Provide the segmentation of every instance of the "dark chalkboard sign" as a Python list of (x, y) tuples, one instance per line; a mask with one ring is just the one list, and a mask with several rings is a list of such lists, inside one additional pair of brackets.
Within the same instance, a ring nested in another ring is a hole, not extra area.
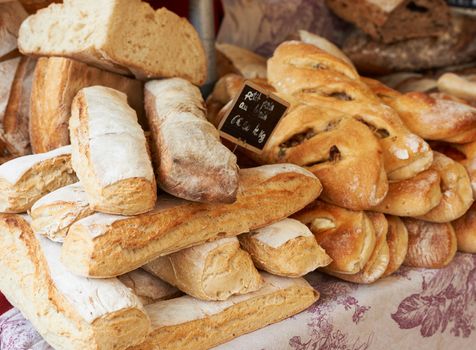
[(286, 101), (258, 86), (250, 82), (245, 82), (240, 93), (234, 99), (231, 109), (222, 121), (219, 126), (220, 133), (222, 137), (250, 150), (257, 152), (261, 152), (281, 119), (285, 114), (289, 105)]

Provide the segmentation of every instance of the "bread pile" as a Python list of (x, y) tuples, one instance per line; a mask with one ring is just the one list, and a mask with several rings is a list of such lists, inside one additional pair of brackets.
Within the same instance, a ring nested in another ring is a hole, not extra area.
[[(49, 344), (57, 349), (207, 349), (300, 312), (315, 302), (320, 295), (301, 276), (331, 262), (331, 258), (318, 243), (307, 226), (289, 217), (315, 201), (322, 191), (321, 183), (314, 174), (294, 164), (276, 164), (244, 169), (238, 168), (236, 156), (221, 143), (217, 129), (207, 119), (207, 109), (198, 87), (206, 77), (206, 58), (198, 35), (189, 23), (165, 9), (155, 11), (140, 0), (72, 0), (50, 6), (28, 17), (17, 0), (0, 4), (23, 10), (9, 13), (0, 26), (11, 25), (13, 38), (2, 48), (1, 73), (8, 77), (1, 96), (5, 110), (2, 133), (2, 163), (0, 167), (0, 271), (0, 290), (32, 323)], [(23, 138), (14, 138), (9, 130), (20, 131)], [(19, 127), (8, 129), (12, 119)]]
[[(251, 80), (290, 102), (291, 106), (260, 155), (244, 150), (238, 151), (240, 164), (269, 164), (289, 162), (302, 166), (316, 175), (323, 183), (323, 192), (320, 198), (293, 216), (311, 230), (319, 244), (333, 261), (320, 270), (339, 278), (356, 283), (371, 283), (396, 271), (402, 264), (416, 267), (437, 268), (445, 266), (452, 260), (457, 250), (476, 253), (476, 237), (473, 222), (476, 208), (473, 204), (475, 144), (476, 140), (476, 110), (471, 104), (472, 83), (468, 78), (463, 85), (455, 83), (447, 87), (448, 79), (465, 79), (447, 74), (434, 83), (442, 88), (438, 93), (417, 91), (402, 93), (374, 80), (360, 76), (349, 59), (334, 45), (322, 38), (302, 31), (301, 40), (282, 43), (267, 62), (267, 79), (255, 78)], [(245, 80), (244, 76), (236, 73), (222, 76), (208, 100), (210, 121), (217, 125), (230, 108), (229, 100), (237, 93)]]

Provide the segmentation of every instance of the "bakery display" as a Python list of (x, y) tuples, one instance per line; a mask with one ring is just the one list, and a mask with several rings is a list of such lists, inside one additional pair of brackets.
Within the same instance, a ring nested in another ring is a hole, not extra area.
[(181, 250), (154, 260), (143, 266), (145, 270), (176, 287), (192, 297), (202, 300), (226, 300), (232, 296), (254, 292), (262, 287), (263, 282), (248, 253), (240, 248), (240, 243), (236, 237), (229, 237)]
[(46, 153), (18, 157), (0, 165), (0, 212), (7, 213), (20, 213), (25, 212), (30, 209), (34, 202), (46, 194), (57, 189), (76, 182), (77, 178), (73, 170), (71, 163), (71, 146), (65, 146)]
[(126, 95), (116, 90), (100, 86), (94, 86), (81, 89), (73, 100), (71, 111), (70, 128), (70, 134), (72, 146), (72, 165), (86, 193), (90, 207), (94, 210), (111, 214), (134, 215), (149, 211), (154, 207), (157, 197), (155, 180), (146, 140), (144, 133), (137, 121), (137, 116), (135, 112), (127, 103)]
[(238, 187), (238, 168), (235, 155), (220, 143), (219, 134), (215, 127), (207, 121), (205, 103), (202, 98), (199, 89), (185, 80), (177, 78), (154, 81), (145, 83), (145, 105), (148, 122), (150, 127), (153, 141), (152, 146), (158, 183), (161, 188), (172, 195), (189, 200), (203, 202), (216, 202), (231, 203), (235, 201)]
[[(83, 1), (67, 0), (62, 4), (53, 4), (28, 17), (22, 24), (19, 32), (18, 47), (23, 54), (39, 56), (60, 56), (72, 58), (114, 72), (134, 76), (140, 79), (171, 77), (182, 77), (199, 86), (206, 80), (206, 60), (204, 50), (197, 33), (190, 23), (164, 8), (154, 11), (149, 4), (138, 0), (115, 0)], [(127, 40), (120, 40), (127, 36)], [(157, 36), (161, 40), (154, 40)]]
[(0, 258), (3, 276), (0, 280), (0, 288), (10, 302), (21, 310), (50, 345), (57, 349), (123, 349), (140, 343), (146, 338), (150, 325), (150, 320), (137, 297), (117, 279), (95, 280), (78, 277), (68, 271), (59, 261), (61, 246), (45, 238), (35, 236), (28, 224), (28, 220), (18, 215), (0, 214), (0, 241), (4, 252)]
[(260, 269), (279, 276), (288, 277), (300, 277), (321, 267), (328, 265), (332, 260), (326, 253), (324, 249), (318, 245), (312, 233), (307, 226), (294, 219), (287, 218), (238, 237), (241, 245), (251, 256), (255, 265)]
[(100, 85), (116, 89), (127, 95), (128, 103), (137, 113), (140, 124), (145, 125), (142, 83), (136, 80), (96, 68), (86, 64), (68, 58), (58, 57), (41, 57), (38, 61), (34, 74), (30, 114), (30, 131), (31, 145), (33, 152), (38, 153), (46, 152), (59, 147), (70, 144), (69, 132), (68, 128), (72, 102), (74, 97), (81, 89), (89, 86)]

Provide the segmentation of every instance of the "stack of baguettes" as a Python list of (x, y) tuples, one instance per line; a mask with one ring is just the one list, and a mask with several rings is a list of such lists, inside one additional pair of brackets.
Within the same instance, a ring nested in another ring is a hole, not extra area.
[[(206, 59), (198, 35), (189, 23), (164, 9), (156, 11), (139, 0), (71, 0), (40, 10), (34, 15), (0, 21), (0, 36), (6, 23), (14, 23), (5, 33), (13, 35), (10, 47), (1, 52), (0, 64), (9, 63), (4, 72), (13, 76), (5, 86), (7, 106), (18, 113), (19, 94), (31, 97), (23, 115), (12, 113), (30, 131), (23, 134), (24, 147), (22, 153), (9, 153), (0, 166), (0, 290), (31, 322), (48, 343), (57, 349), (206, 349), (300, 312), (315, 302), (320, 295), (301, 276), (331, 263), (331, 259), (319, 245), (307, 226), (289, 217), (315, 201), (323, 187), (314, 174), (294, 164), (266, 165), (248, 169), (238, 169), (236, 156), (221, 144), (217, 129), (207, 121), (205, 104), (197, 87), (206, 79)], [(10, 63), (10, 52), (15, 50), (18, 32), (17, 62), (38, 60), (31, 78), (21, 79), (29, 69)], [(0, 4), (21, 10), (17, 1)], [(5, 125), (1, 136), (9, 134)]]
[[(293, 216), (311, 229), (321, 247), (325, 249), (333, 262), (321, 270), (342, 279), (358, 283), (371, 283), (395, 271), (402, 265), (431, 268), (443, 267), (452, 260), (457, 250), (476, 253), (476, 206), (472, 206), (476, 155), (476, 109), (470, 104), (476, 101), (472, 79), (445, 74), (432, 84), (441, 91), (400, 93), (375, 80), (360, 77), (352, 63), (335, 45), (320, 37), (301, 31), (301, 41), (283, 42), (264, 66), (258, 69), (255, 54), (246, 59), (241, 58), (247, 55), (243, 49), (230, 50), (226, 44), (216, 47), (227, 60), (228, 73), (222, 76), (207, 100), (210, 121), (217, 126), (230, 109), (231, 101), (247, 78), (291, 103), (290, 107), (260, 156), (242, 149), (238, 154), (240, 164), (269, 164), (288, 162), (302, 166), (318, 176), (324, 187), (321, 198)], [(254, 63), (248, 67), (235, 63), (241, 61)], [(255, 74), (266, 69), (267, 76)]]

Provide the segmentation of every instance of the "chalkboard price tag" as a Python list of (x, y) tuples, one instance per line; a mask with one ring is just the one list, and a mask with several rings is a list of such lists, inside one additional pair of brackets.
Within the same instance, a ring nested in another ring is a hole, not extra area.
[(222, 137), (252, 151), (259, 153), (263, 150), (267, 142), (281, 119), (285, 114), (289, 106), (289, 103), (259, 86), (247, 81), (243, 86), (240, 93), (235, 98), (231, 108), (228, 113), (221, 122), (218, 128)]

